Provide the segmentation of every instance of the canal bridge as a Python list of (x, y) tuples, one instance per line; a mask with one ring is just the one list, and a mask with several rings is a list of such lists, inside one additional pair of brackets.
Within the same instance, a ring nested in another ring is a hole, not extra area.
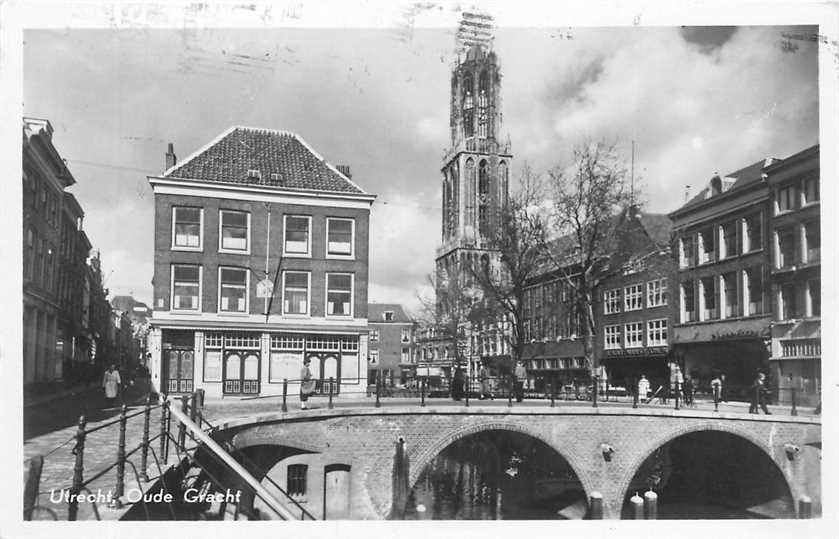
[[(772, 489), (774, 500), (754, 509), (765, 516), (796, 518), (800, 499), (811, 499), (813, 516), (821, 514), (821, 420), (815, 416), (773, 416), (685, 409), (590, 407), (486, 406), (456, 407), (431, 404), (425, 407), (395, 406), (380, 408), (349, 407), (259, 414), (216, 422), (216, 437), (226, 440), (234, 450), (257, 464), (253, 472), (260, 481), (267, 475), (284, 487), (300, 480), (299, 471), (308, 472), (306, 486), (294, 496), (318, 518), (382, 519), (390, 517), (394, 501), (395, 452), (400, 444), (407, 459), (407, 484), (412, 488), (428, 464), (446, 448), (458, 440), (489, 431), (518, 433), (544, 443), (575, 472), (587, 500), (594, 492), (602, 494), (604, 519), (619, 519), (629, 497), (642, 487), (652, 458), (662, 448), (685, 439), (689, 442), (677, 457), (701, 467), (696, 477), (723, 476), (733, 490), (731, 495), (746, 498)], [(736, 473), (727, 464), (738, 462)], [(716, 447), (722, 453), (708, 457)]]

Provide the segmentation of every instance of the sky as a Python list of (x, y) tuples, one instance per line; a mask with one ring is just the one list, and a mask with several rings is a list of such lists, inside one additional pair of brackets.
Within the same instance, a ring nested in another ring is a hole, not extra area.
[[(441, 158), (448, 144), (450, 74), (455, 60), (455, 28), (396, 27), (373, 29), (89, 29), (25, 30), (23, 54), (23, 114), (50, 120), (55, 130), (53, 141), (78, 183), (70, 188), (84, 209), (86, 233), (102, 256), (111, 295), (128, 294), (152, 304), (154, 198), (146, 176), (162, 173), (167, 142), (172, 142), (179, 159), (187, 156), (233, 124), (295, 131), (331, 163), (350, 165), (355, 183), (378, 196), (371, 215), (370, 300), (401, 303), (415, 312), (441, 237)], [(526, 162), (537, 174), (568, 161), (572, 148), (586, 140), (613, 140), (629, 162), (631, 141), (635, 141), (635, 176), (645, 195), (646, 211), (668, 213), (684, 202), (686, 186), (695, 194), (716, 173), (728, 173), (766, 157), (788, 156), (819, 142), (817, 48), (813, 41), (785, 39), (784, 35), (814, 33), (813, 27), (732, 27), (514, 28), (501, 26), (495, 30), (494, 47), (502, 67), (503, 133), (509, 133), (514, 155), (512, 179)]]

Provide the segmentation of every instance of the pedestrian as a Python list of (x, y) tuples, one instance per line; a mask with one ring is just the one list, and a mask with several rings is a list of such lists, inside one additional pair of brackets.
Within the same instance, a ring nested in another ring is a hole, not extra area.
[(726, 378), (725, 374), (720, 374), (719, 378), (720, 382), (720, 397), (723, 402), (728, 402), (728, 396), (727, 389)]
[(768, 410), (767, 405), (768, 390), (766, 387), (765, 378), (765, 374), (760, 371), (751, 387), (751, 403), (749, 413), (755, 414), (759, 413), (758, 408), (762, 409), (765, 414), (770, 415), (772, 413)]
[(312, 374), (309, 366), (312, 360), (308, 357), (304, 359), (300, 377), (301, 381), (300, 392), (301, 409), (303, 410), (307, 409), (307, 403), (309, 396), (315, 393), (315, 380), (312, 379)]
[(650, 385), (649, 381), (643, 373), (638, 383), (638, 397), (640, 401), (646, 403), (650, 389)]
[(456, 367), (453, 375), (451, 389), (451, 396), (454, 401), (459, 401), (462, 399), (464, 392), (464, 378), (462, 369), (460, 367)]
[(682, 372), (680, 367), (678, 363), (671, 363), (670, 380), (670, 387), (671, 393), (675, 399), (679, 398), (684, 380)]
[(721, 400), (721, 395), (722, 383), (721, 379), (719, 375), (715, 375), (711, 382), (711, 386), (714, 402), (717, 406)]
[(494, 400), (491, 390), (490, 385), (490, 379), (488, 370), (486, 364), (482, 364), (481, 368), (479, 372), (479, 379), (481, 386), (481, 392), (480, 399), (483, 400), (487, 398)]
[(527, 379), (527, 372), (522, 361), (518, 361), (514, 372), (516, 381), (516, 398), (517, 402), (522, 402), (524, 394), (524, 385)]
[(693, 393), (694, 389), (693, 385), (693, 381), (689, 374), (684, 377), (683, 388), (684, 402), (686, 406), (693, 406)]
[(114, 407), (116, 399), (118, 395), (121, 383), (120, 373), (115, 369), (115, 365), (111, 364), (107, 371), (104, 373), (102, 385), (105, 392), (106, 404), (108, 408)]

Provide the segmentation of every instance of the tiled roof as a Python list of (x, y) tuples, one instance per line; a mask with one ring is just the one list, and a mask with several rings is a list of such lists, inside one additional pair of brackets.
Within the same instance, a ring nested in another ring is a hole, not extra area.
[(672, 222), (668, 216), (664, 214), (651, 214), (641, 213), (639, 216), (640, 221), (650, 238), (657, 244), (661, 246), (669, 245), (672, 226)]
[[(266, 129), (236, 126), (229, 129), (209, 144), (163, 174), (168, 179), (180, 178), (198, 181), (252, 185), (269, 188), (310, 190), (364, 194), (363, 190), (314, 151), (304, 140), (294, 133)], [(249, 171), (258, 171), (257, 178)]]
[[(755, 183), (761, 180), (766, 161), (762, 160), (734, 172), (725, 175), (726, 178), (735, 178), (735, 182), (723, 192), (728, 192), (737, 190)], [(679, 212), (697, 205), (708, 199), (707, 193), (711, 186), (708, 185), (703, 189), (689, 201), (675, 211), (674, 213)]]
[(393, 312), (393, 320), (387, 322), (408, 323), (413, 322), (406, 314), (401, 304), (377, 303), (368, 303), (368, 320), (372, 323), (385, 322), (384, 317), (384, 312), (389, 311)]

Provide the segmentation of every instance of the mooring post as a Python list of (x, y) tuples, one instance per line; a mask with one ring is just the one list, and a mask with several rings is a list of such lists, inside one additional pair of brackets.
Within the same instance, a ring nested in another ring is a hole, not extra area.
[(598, 407), (598, 378), (600, 378), (597, 375), (593, 376), (593, 382), (592, 405), (594, 408)]
[(282, 404), (281, 409), (282, 412), (287, 412), (288, 410), (287, 401), (288, 379), (284, 377), (283, 382)]
[(84, 446), (86, 434), (86, 419), (84, 415), (81, 415), (78, 422), (76, 437), (76, 445), (72, 451), (75, 456), (72, 484), (70, 491), (70, 498), (68, 510), (68, 520), (75, 521), (77, 517), (78, 507), (78, 496), (82, 488), (83, 480)]
[(471, 385), (470, 376), (468, 372), (465, 375), (464, 385), (465, 389), (464, 393), (465, 407), (469, 407), (469, 396)]
[(422, 377), (421, 380), (421, 407), (425, 407), (425, 399), (426, 381), (426, 377)]
[(657, 520), (657, 514), (658, 496), (653, 490), (648, 490), (644, 495), (644, 506), (646, 519), (651, 520)]
[(603, 498), (601, 493), (596, 491), (591, 493), (589, 500), (590, 520), (603, 520)]
[(630, 499), (630, 503), (632, 506), (633, 515), (633, 519), (638, 520), (644, 520), (644, 501), (636, 492), (634, 496)]
[(680, 385), (678, 381), (677, 381), (673, 384), (675, 384), (674, 398), (675, 404), (675, 410), (679, 410), (680, 408)]
[(508, 393), (508, 401), (507, 405), (508, 407), (512, 407), (513, 390), (514, 380), (513, 376), (512, 374), (507, 376), (508, 381), (507, 385)]
[(168, 460), (166, 452), (167, 442), (167, 410), (169, 403), (165, 396), (160, 408), (161, 409), (160, 424), (160, 438), (159, 436), (160, 452), (161, 458), (164, 464)]
[[(178, 443), (180, 448), (185, 448), (186, 442), (186, 427), (184, 423), (180, 422), (179, 426), (179, 430)], [(185, 416), (188, 415), (188, 403), (189, 395), (181, 395), (181, 410)]]
[(797, 402), (796, 389), (793, 385), (791, 388), (791, 405), (792, 403), (791, 414), (792, 416), (796, 416), (798, 415), (797, 406)]
[(799, 519), (808, 519), (812, 518), (812, 502), (810, 496), (802, 495), (799, 499)]
[(328, 409), (333, 409), (333, 397), (334, 381), (334, 377), (330, 377), (329, 380), (329, 385), (330, 383), (328, 398), (329, 398), (328, 403)]
[(381, 378), (379, 374), (382, 371), (377, 371), (376, 382), (376, 394), (375, 407), (377, 408), (381, 407), (380, 396), (380, 385), (381, 387), (380, 378)]

